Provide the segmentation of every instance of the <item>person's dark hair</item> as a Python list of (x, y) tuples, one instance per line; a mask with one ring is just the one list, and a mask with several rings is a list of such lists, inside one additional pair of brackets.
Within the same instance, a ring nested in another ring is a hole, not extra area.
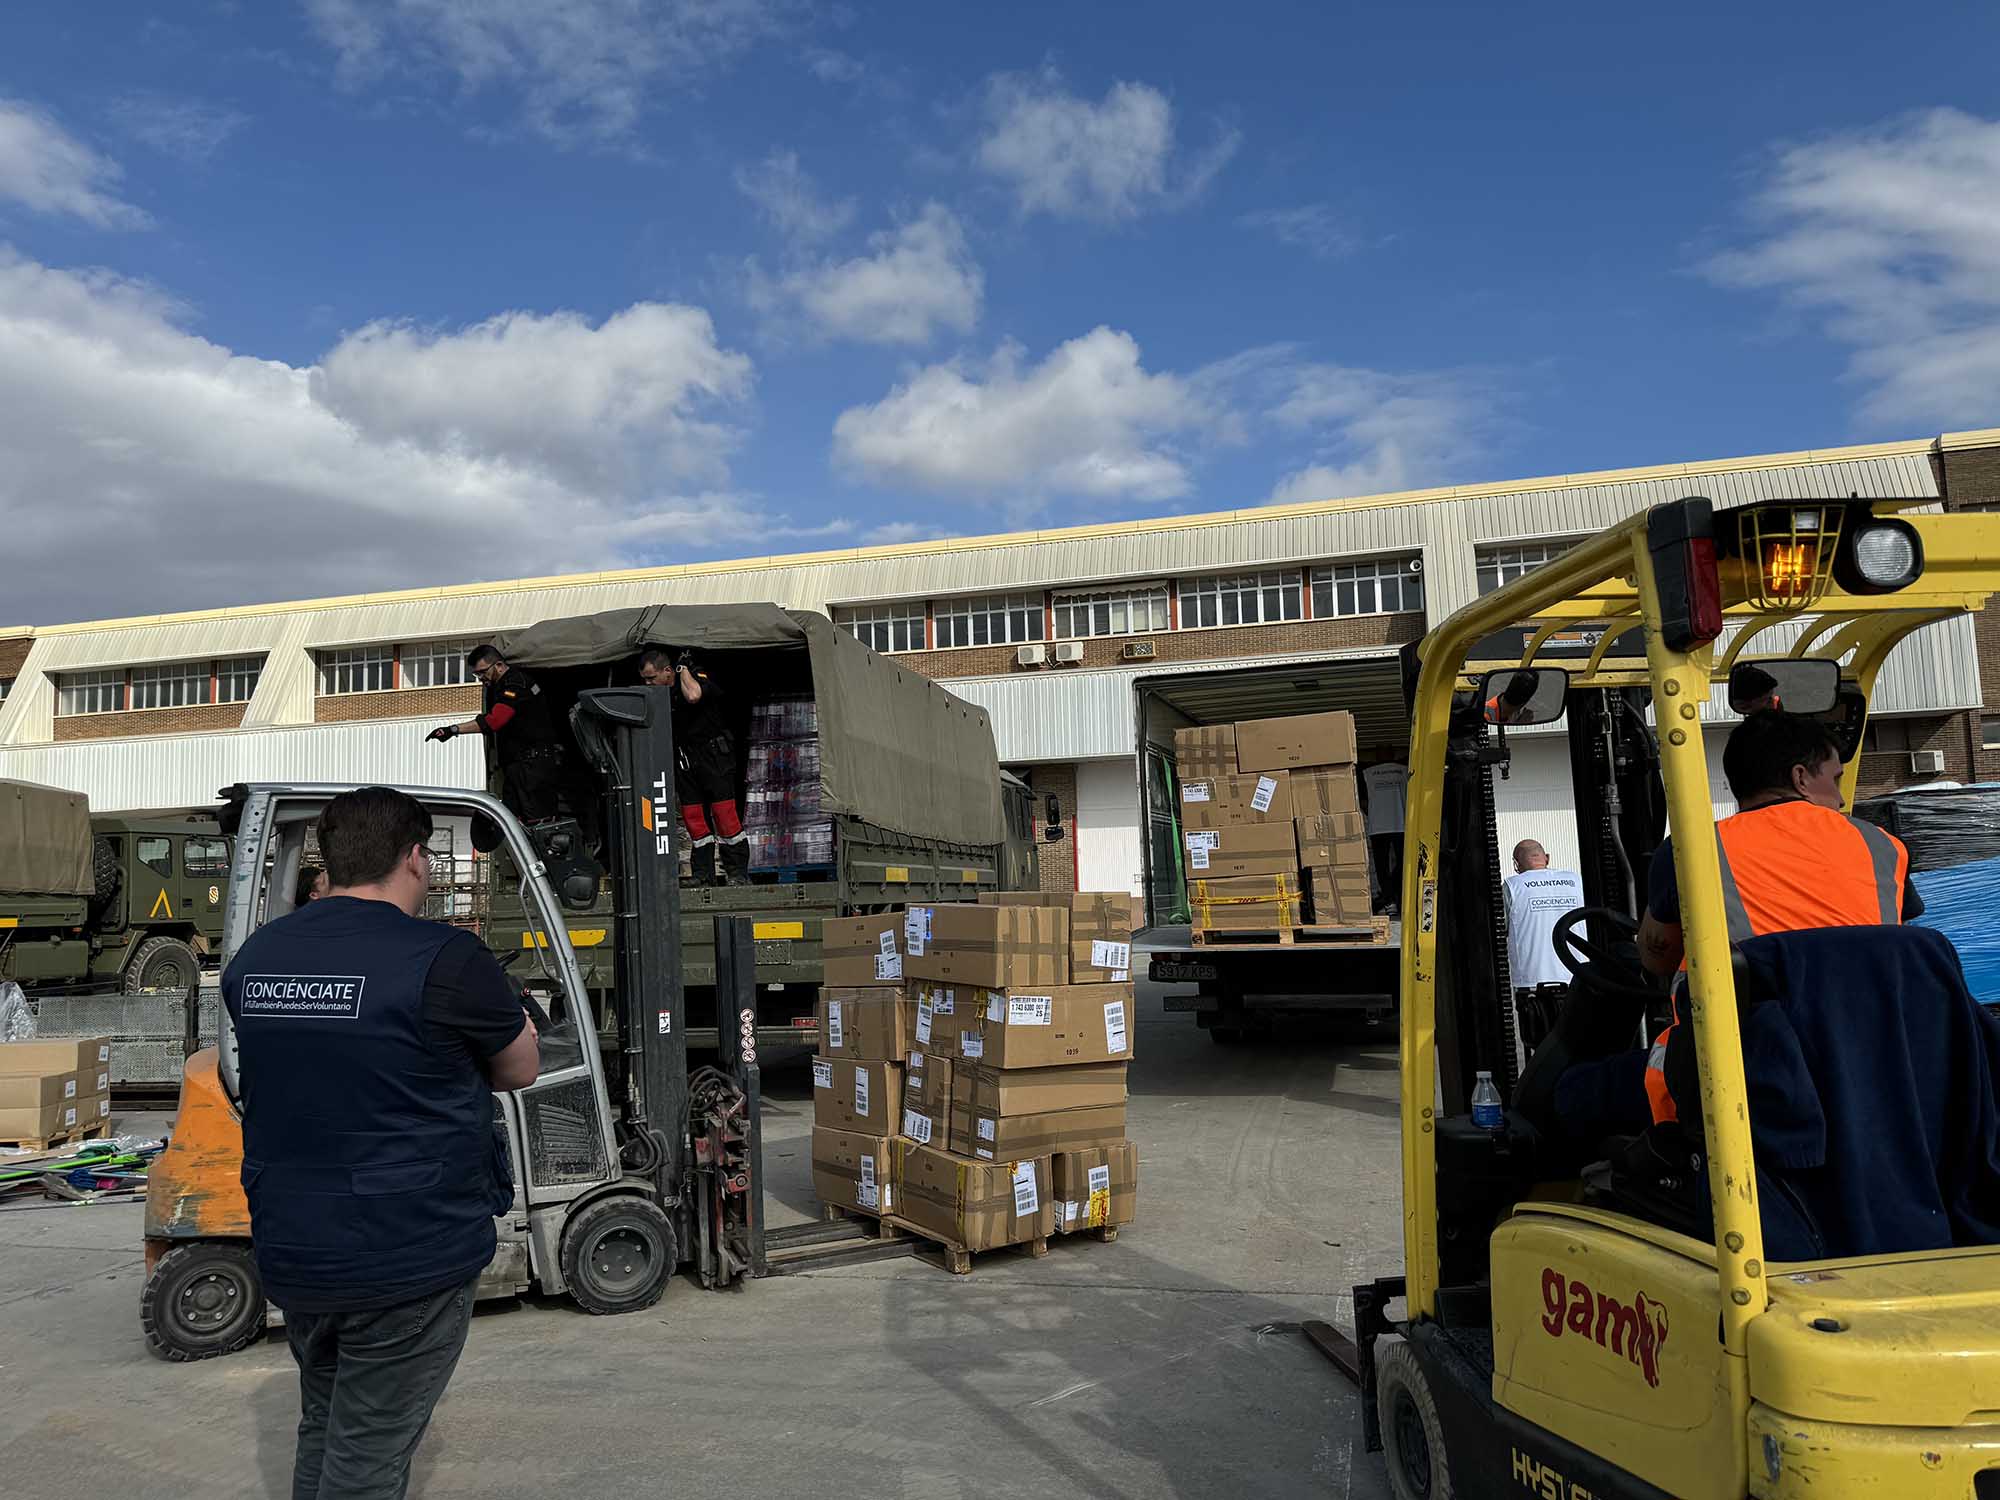
[(1502, 696), (1507, 704), (1517, 708), (1526, 705), (1535, 697), (1539, 684), (1539, 675), (1533, 671), (1524, 670), (1516, 673), (1509, 681)]
[(320, 866), (306, 863), (301, 866), (295, 887), (293, 904), (295, 908), (305, 907), (312, 899), (315, 887), (319, 878), (323, 872)]
[(1811, 773), (1819, 771), (1829, 758), (1837, 758), (1839, 749), (1826, 728), (1815, 720), (1773, 709), (1761, 709), (1749, 715), (1730, 734), (1723, 753), (1723, 770), (1731, 791), (1739, 805), (1772, 790), (1792, 791), (1792, 768), (1803, 766)]
[(343, 889), (374, 884), (387, 877), (414, 845), (427, 842), (434, 827), (430, 813), (414, 798), (399, 790), (376, 785), (337, 795), (319, 816), (319, 847), (332, 887)]
[(659, 670), (671, 671), (674, 665), (671, 653), (664, 648), (655, 646), (648, 648), (640, 654), (639, 665), (642, 669), (649, 666)]
[(466, 659), (466, 665), (469, 671), (476, 673), (493, 661), (504, 660), (496, 647), (490, 643), (482, 643), (469, 650)]

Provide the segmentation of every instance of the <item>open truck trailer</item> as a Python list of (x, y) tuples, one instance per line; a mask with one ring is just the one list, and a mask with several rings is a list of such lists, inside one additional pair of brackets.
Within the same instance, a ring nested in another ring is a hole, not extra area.
[(1197, 946), (1190, 936), (1176, 940), (1192, 918), (1173, 738), (1178, 729), (1343, 710), (1353, 714), (1361, 758), (1379, 752), (1400, 757), (1407, 743), (1408, 725), (1398, 653), (1390, 649), (1378, 653), (1332, 656), (1306, 661), (1151, 674), (1135, 679), (1136, 738), (1141, 799), (1145, 921), (1152, 934), (1148, 977), (1161, 984), (1196, 987), (1194, 993), (1167, 994), (1165, 1009), (1191, 1013), (1217, 1042), (1235, 1042), (1283, 1014), (1353, 1013), (1378, 1022), (1394, 1012), (1398, 990), (1398, 926), (1391, 920), (1383, 943), (1335, 947), (1272, 942)]
[[(757, 1043), (814, 1045), (823, 919), (891, 910), (913, 901), (972, 901), (980, 891), (1035, 890), (1039, 881), (1031, 792), (999, 768), (987, 713), (870, 649), (821, 615), (765, 604), (706, 607), (651, 606), (543, 622), (501, 637), (495, 642), (508, 661), (533, 673), (559, 723), (566, 723), (580, 692), (636, 684), (638, 656), (649, 647), (692, 652), (709, 674), (737, 736), (739, 785), (752, 790), (753, 710), (786, 702), (810, 704), (816, 732), (809, 741), (819, 762), (815, 817), (832, 824), (827, 859), (814, 865), (752, 870), (749, 886), (686, 885), (680, 890), (678, 927), (690, 1046), (714, 1045), (717, 966), (712, 927), (716, 915), (751, 918), (754, 938)], [(601, 1001), (613, 988), (619, 923), (611, 880), (554, 881), (586, 988)], [(484, 936), (502, 956), (539, 941), (519, 902), (519, 882), (501, 881)], [(658, 800), (664, 833), (676, 827), (677, 800), (670, 772), (647, 792)], [(589, 770), (578, 763), (567, 778), (588, 802)], [(586, 817), (572, 840), (580, 853), (596, 836)], [(745, 803), (746, 826), (756, 829), (759, 815)], [(599, 1003), (599, 1017), (615, 1017), (616, 1006)]]

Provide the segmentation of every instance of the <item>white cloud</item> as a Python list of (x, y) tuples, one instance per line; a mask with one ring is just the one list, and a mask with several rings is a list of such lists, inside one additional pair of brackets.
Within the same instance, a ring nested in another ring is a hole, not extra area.
[(831, 200), (825, 197), (801, 167), (795, 152), (775, 150), (755, 166), (739, 168), (734, 176), (738, 189), (756, 204), (770, 223), (789, 240), (814, 243), (844, 231), (856, 214), (854, 199)]
[(313, 25), (338, 56), (342, 78), (356, 84), (399, 69), (446, 72), (470, 92), (493, 88), (517, 88), (527, 128), (560, 143), (605, 142), (627, 138), (644, 112), (673, 86), (726, 63), (778, 27), (786, 0), (466, 0), (305, 0)]
[(981, 369), (955, 361), (919, 369), (878, 403), (845, 410), (834, 424), (834, 455), (840, 466), (855, 474), (908, 489), (983, 497), (1078, 496), (1097, 499), (1165, 500), (1188, 493), (1191, 481), (1187, 464), (1172, 446), (1174, 435), (1202, 427), (1215, 416), (1188, 381), (1143, 369), (1139, 347), (1129, 334), (1101, 326), (1062, 345), (1038, 364), (1028, 365), (1018, 344), (1003, 345)]
[(345, 338), (314, 368), (244, 356), (189, 332), (186, 311), (152, 289), (105, 273), (54, 269), (0, 249), (0, 534), (7, 536), (9, 610), (28, 621), (48, 621), (716, 554), (785, 524), (727, 486), (727, 456), (737, 435), (725, 420), (747, 401), (752, 377), (747, 359), (718, 346), (699, 309), (639, 303), (594, 327), (572, 314), (509, 313), (451, 334), (377, 323)]
[(969, 248), (962, 226), (950, 211), (932, 202), (914, 220), (871, 236), (869, 254), (798, 267), (772, 278), (753, 265), (749, 282), (749, 300), (777, 330), (793, 312), (805, 319), (814, 335), (875, 343), (919, 345), (929, 342), (939, 328), (968, 333), (979, 321), (985, 279)]
[(1253, 381), (1276, 396), (1266, 415), (1280, 431), (1311, 439), (1314, 461), (1281, 476), (1268, 500), (1275, 503), (1336, 498), (1408, 489), (1441, 482), (1487, 448), (1495, 405), (1494, 391), (1476, 375), (1450, 372), (1397, 373), (1297, 360), (1281, 349)]
[(1312, 203), (1291, 208), (1264, 210), (1243, 215), (1236, 221), (1240, 227), (1268, 233), (1282, 244), (1305, 250), (1317, 259), (1333, 259), (1351, 252), (1357, 243), (1325, 203)]
[(160, 152), (194, 162), (207, 161), (227, 139), (248, 123), (248, 116), (236, 110), (199, 100), (144, 93), (125, 96), (112, 105), (112, 114), (118, 125), (138, 140)]
[(48, 114), (22, 101), (0, 98), (0, 204), (12, 201), (42, 215), (74, 217), (104, 229), (144, 228), (151, 222), (148, 214), (115, 196), (122, 173), (118, 165), (69, 134)]
[(1781, 150), (1760, 183), (1750, 204), (1759, 232), (1747, 245), (1709, 260), (1707, 272), (1728, 285), (1774, 289), (1792, 303), (1823, 315), (1827, 334), (1854, 350), (1849, 373), (1867, 387), (1862, 410), (1870, 420), (1942, 427), (1991, 423), (2000, 381), (2000, 122), (1942, 108)]
[(822, 82), (832, 84), (846, 84), (858, 82), (866, 71), (863, 63), (857, 58), (836, 49), (816, 47), (807, 50), (804, 56), (807, 69)]
[(1179, 205), (1199, 195), (1236, 149), (1241, 137), (1232, 129), (1219, 128), (1214, 142), (1184, 164), (1175, 162), (1175, 126), (1172, 105), (1162, 92), (1144, 83), (1117, 82), (1097, 104), (1070, 92), (1053, 68), (1034, 75), (997, 75), (989, 81), (986, 101), (987, 129), (976, 150), (977, 165), (1012, 188), (1021, 212), (1110, 222), (1130, 218), (1150, 208)]

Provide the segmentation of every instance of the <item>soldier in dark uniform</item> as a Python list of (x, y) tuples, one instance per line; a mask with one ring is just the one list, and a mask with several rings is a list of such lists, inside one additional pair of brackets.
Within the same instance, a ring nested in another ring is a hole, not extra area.
[(692, 869), (697, 883), (710, 883), (717, 879), (718, 851), (722, 883), (741, 884), (748, 882), (749, 850), (738, 801), (736, 739), (719, 701), (721, 694), (709, 674), (683, 654), (677, 662), (665, 648), (650, 648), (640, 657), (639, 674), (648, 685), (675, 687), (673, 717), (677, 764), (676, 786), (681, 815), (693, 842)]
[(526, 824), (557, 816), (563, 753), (553, 717), (540, 687), (526, 670), (509, 665), (492, 644), (481, 644), (468, 653), (467, 667), (484, 685), (484, 708), (478, 716), (463, 723), (439, 726), (426, 739), (442, 742), (464, 733), (479, 733), (492, 739), (502, 779), (501, 800)]

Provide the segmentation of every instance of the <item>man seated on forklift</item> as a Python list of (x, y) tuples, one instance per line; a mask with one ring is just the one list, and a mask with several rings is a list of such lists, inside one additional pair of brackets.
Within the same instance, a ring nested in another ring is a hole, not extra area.
[[(1762, 708), (1739, 723), (1725, 746), (1722, 767), (1740, 811), (1717, 824), (1726, 917), (1732, 944), (1756, 935), (1825, 927), (1895, 924), (1922, 914), (1922, 902), (1909, 882), (1909, 852), (1895, 836), (1842, 811), (1840, 754), (1825, 728), (1810, 718)], [(1626, 1050), (1642, 1017), (1643, 995), (1574, 990), (1555, 1029), (1531, 1059), (1515, 1091), (1515, 1110), (1532, 1123), (1588, 1146), (1679, 1118), (1664, 1068), (1668, 1042), (1679, 1021), (1677, 998), (1674, 1019), (1647, 1050)], [(1641, 962), (1652, 975), (1670, 982), (1685, 963), (1671, 837), (1655, 851), (1637, 945)]]

